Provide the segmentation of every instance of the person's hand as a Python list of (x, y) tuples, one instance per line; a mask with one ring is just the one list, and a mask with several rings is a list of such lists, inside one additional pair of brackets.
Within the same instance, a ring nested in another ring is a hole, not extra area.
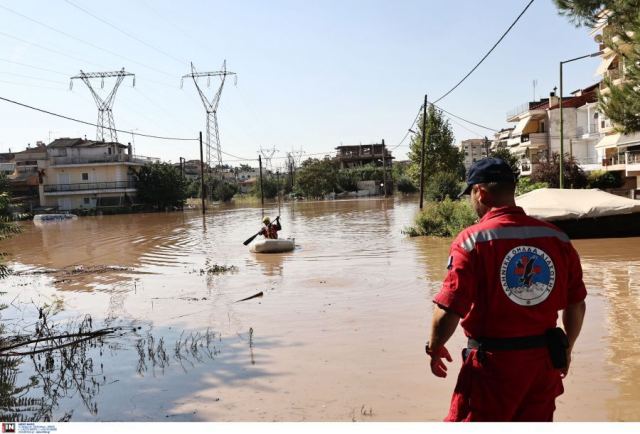
[(569, 368), (571, 363), (571, 359), (572, 347), (568, 347), (566, 351), (567, 365), (564, 369), (560, 369), (561, 374), (561, 378), (565, 379), (568, 375)]
[(446, 359), (448, 362), (452, 362), (453, 360), (447, 348), (443, 346), (439, 348), (431, 351), (430, 358), (431, 356), (430, 367), (432, 372), (435, 376), (443, 378), (447, 377), (447, 367), (442, 358)]

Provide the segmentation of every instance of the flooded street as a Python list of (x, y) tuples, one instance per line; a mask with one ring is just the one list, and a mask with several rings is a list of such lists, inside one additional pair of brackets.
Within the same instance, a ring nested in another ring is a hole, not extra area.
[[(450, 240), (404, 237), (402, 228), (412, 223), (417, 203), (394, 199), (286, 203), (282, 210), (283, 237), (295, 237), (297, 246), (292, 253), (268, 255), (252, 253), (241, 243), (260, 229), (261, 208), (221, 206), (210, 209), (205, 218), (198, 212), (90, 217), (38, 227), (31, 222), (22, 223), (23, 233), (0, 243), (15, 274), (2, 281), (2, 320), (7, 334), (33, 332), (39, 307), (48, 306), (50, 323), (77, 321), (90, 314), (94, 328), (119, 327), (118, 332), (103, 339), (103, 343), (89, 345), (79, 359), (80, 371), (62, 371), (57, 363), (42, 370), (43, 359), (24, 357), (17, 365), (13, 387), (25, 387), (20, 394), (38, 401), (17, 410), (26, 420), (48, 412), (54, 421), (66, 416), (72, 421), (368, 421), (440, 421), (446, 414), (460, 363), (458, 356), (444, 381), (431, 375), (423, 350), (431, 318), (431, 301), (444, 275)], [(556, 421), (640, 420), (640, 340), (640, 238), (623, 239), (579, 240), (574, 243), (582, 258), (588, 292), (587, 317), (563, 395), (557, 403)], [(459, 329), (448, 347), (458, 355), (464, 339)], [(237, 267), (227, 273), (206, 273), (213, 264)], [(262, 291), (263, 297), (236, 302)], [(272, 204), (267, 213), (274, 218), (278, 208)]]

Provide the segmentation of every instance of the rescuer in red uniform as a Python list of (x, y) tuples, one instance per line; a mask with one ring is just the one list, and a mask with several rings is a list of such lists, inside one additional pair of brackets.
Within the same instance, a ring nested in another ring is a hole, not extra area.
[[(467, 175), (467, 186), (461, 195), (470, 194), (473, 207), (480, 218), (478, 223), (462, 231), (452, 243), (447, 273), (440, 291), (433, 299), (435, 305), (430, 339), (426, 346), (432, 373), (439, 377), (447, 376), (447, 368), (443, 360), (453, 361), (445, 345), (460, 322), (469, 344), (462, 352), (463, 361), (446, 421), (552, 421), (555, 408), (555, 398), (563, 393), (562, 380), (568, 373), (572, 349), (581, 329), (585, 311), (586, 294), (579, 257), (566, 235), (555, 226), (527, 216), (521, 208), (516, 206), (514, 197), (516, 176), (503, 159), (487, 158), (473, 164)], [(564, 331), (555, 326), (561, 309)]]

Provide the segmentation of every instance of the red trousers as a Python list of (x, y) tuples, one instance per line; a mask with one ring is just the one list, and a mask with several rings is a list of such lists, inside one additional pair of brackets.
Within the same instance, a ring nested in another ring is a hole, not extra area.
[(547, 348), (537, 348), (525, 350), (488, 352), (479, 353), (475, 349), (470, 351), (461, 369), (453, 395), (449, 412), (444, 421), (552, 421), (555, 408), (555, 398), (564, 392), (559, 370), (553, 368)]

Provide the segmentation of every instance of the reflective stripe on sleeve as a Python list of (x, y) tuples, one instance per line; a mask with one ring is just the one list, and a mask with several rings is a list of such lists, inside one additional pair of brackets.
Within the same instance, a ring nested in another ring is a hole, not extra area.
[(460, 247), (469, 252), (473, 251), (477, 243), (485, 242), (502, 239), (525, 239), (532, 238), (553, 237), (565, 242), (570, 242), (568, 236), (563, 232), (544, 226), (515, 226), (511, 227), (504, 227), (482, 230), (471, 234), (464, 240), (460, 243)]

